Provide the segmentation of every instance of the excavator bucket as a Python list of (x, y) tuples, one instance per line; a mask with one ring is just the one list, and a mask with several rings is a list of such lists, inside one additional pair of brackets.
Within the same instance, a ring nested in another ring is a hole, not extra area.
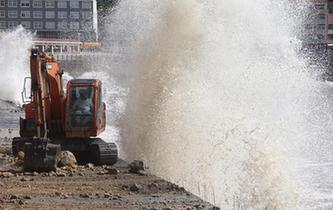
[[(21, 143), (24, 142), (23, 150), (24, 152), (24, 170), (27, 171), (36, 171), (40, 172), (45, 171), (52, 171), (56, 170), (57, 164), (60, 159), (61, 152), (61, 148), (60, 145), (48, 143), (49, 139), (37, 138), (25, 138), (21, 140)], [(17, 143), (16, 141), (16, 145), (18, 145)]]

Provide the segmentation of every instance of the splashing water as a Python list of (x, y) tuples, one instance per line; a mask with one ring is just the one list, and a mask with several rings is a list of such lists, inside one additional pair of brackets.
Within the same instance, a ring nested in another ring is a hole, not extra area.
[[(123, 62), (121, 68), (129, 78), (122, 86), (129, 84), (129, 95), (121, 126), (121, 147), (123, 157), (127, 159), (144, 159), (153, 173), (185, 187), (192, 192), (224, 209), (290, 209), (326, 207), (331, 205), (312, 197), (318, 190), (312, 184), (314, 174), (309, 170), (307, 160), (318, 160), (314, 154), (320, 150), (323, 144), (313, 143), (313, 139), (317, 138), (320, 132), (313, 124), (313, 118), (320, 118), (326, 114), (313, 114), (313, 100), (322, 101), (322, 84), (310, 78), (309, 68), (306, 61), (299, 56), (300, 43), (296, 37), (300, 34), (302, 18), (308, 12), (298, 5), (296, 11), (289, 1), (274, 1), (254, 0), (245, 2), (240, 0), (208, 1), (201, 0), (163, 1), (150, 0), (143, 3), (123, 0), (118, 7), (109, 17), (108, 33), (104, 38), (105, 48), (112, 51), (112, 56), (117, 55), (117, 62), (107, 61), (109, 65), (119, 67), (119, 60)], [(107, 73), (114, 74), (114, 68)]]
[(19, 27), (13, 31), (6, 33), (1, 35), (0, 42), (1, 49), (0, 50), (0, 59), (1, 73), (0, 82), (1, 86), (0, 91), (0, 99), (6, 100), (13, 101), (17, 103), (21, 103), (21, 98), (20, 93), (22, 90), (23, 80), (29, 73), (29, 61), (30, 49), (32, 45), (32, 35), (25, 31), (23, 27)]

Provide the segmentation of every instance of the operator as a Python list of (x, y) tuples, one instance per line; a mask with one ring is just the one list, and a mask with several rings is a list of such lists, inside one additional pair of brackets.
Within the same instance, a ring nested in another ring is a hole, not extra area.
[(86, 90), (82, 90), (82, 88), (79, 92), (80, 96), (75, 102), (73, 106), (73, 110), (74, 110), (76, 114), (91, 114), (92, 104), (92, 103), (90, 99), (87, 95), (88, 95)]

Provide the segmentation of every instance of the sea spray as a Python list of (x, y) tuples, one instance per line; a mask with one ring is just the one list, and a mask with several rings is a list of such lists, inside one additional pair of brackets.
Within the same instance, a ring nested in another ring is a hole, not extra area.
[(29, 63), (30, 49), (32, 46), (32, 35), (28, 32), (22, 27), (18, 27), (18, 28), (12, 31), (3, 33), (0, 38), (0, 59), (1, 73), (0, 82), (1, 86), (0, 91), (0, 99), (12, 101), (16, 103), (22, 103), (21, 98), (21, 93), (23, 86), (23, 81), (25, 77), (29, 75)]
[[(296, 29), (302, 21), (299, 14), (294, 14), (289, 1), (271, 1), (255, 0), (246, 2), (239, 0), (211, 1), (148, 1), (138, 3), (124, 0), (110, 16), (109, 34), (104, 40), (104, 45), (118, 52), (123, 62), (123, 71), (127, 73), (130, 90), (121, 128), (122, 137), (120, 145), (124, 159), (144, 159), (152, 173), (183, 186), (192, 192), (224, 209), (298, 209), (303, 203), (302, 192), (309, 187), (306, 182), (298, 183), (295, 167), (302, 156), (309, 134), (307, 123), (309, 96), (313, 94), (314, 82), (308, 75), (307, 62), (297, 54), (301, 47), (301, 43), (297, 38), (300, 32)], [(112, 75), (112, 62), (110, 57), (108, 73)]]

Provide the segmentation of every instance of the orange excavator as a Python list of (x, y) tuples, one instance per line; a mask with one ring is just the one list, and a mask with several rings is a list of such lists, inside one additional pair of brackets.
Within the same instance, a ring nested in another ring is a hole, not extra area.
[[(24, 170), (29, 171), (48, 171), (55, 170), (60, 159), (62, 150), (66, 150), (70, 151), (75, 155), (79, 162), (88, 162), (96, 164), (105, 164), (112, 165), (117, 161), (118, 153), (116, 143), (108, 143), (97, 137), (100, 134), (105, 130), (106, 117), (105, 112), (106, 108), (105, 104), (102, 100), (102, 84), (100, 80), (94, 79), (73, 79), (68, 82), (66, 88), (66, 94), (63, 90), (63, 85), (62, 78), (63, 72), (58, 61), (51, 56), (37, 49), (32, 49), (30, 59), (30, 77), (25, 78), (22, 96), (24, 103), (25, 119), (20, 118), (20, 137), (13, 138), (12, 147), (12, 151), (15, 156), (20, 152), (24, 152)], [(30, 81), (30, 89), (26, 88)]]

